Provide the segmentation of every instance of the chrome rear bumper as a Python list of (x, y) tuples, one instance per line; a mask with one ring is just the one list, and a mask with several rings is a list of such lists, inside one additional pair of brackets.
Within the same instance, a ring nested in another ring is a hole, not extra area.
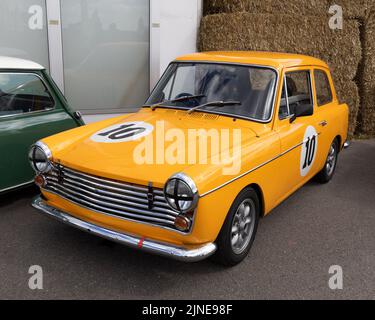
[(347, 140), (344, 144), (343, 148), (346, 149), (348, 149), (350, 146), (350, 141)]
[(76, 218), (68, 214), (48, 205), (39, 196), (33, 200), (32, 205), (35, 208), (65, 223), (82, 230), (93, 234), (119, 243), (133, 248), (185, 262), (194, 262), (202, 260), (212, 255), (216, 250), (216, 245), (213, 243), (209, 243), (199, 247), (191, 249), (177, 246), (171, 244), (158, 242), (151, 240), (113, 231)]

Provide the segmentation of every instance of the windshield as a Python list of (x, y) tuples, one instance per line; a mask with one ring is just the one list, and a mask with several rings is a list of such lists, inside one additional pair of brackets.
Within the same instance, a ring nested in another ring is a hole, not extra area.
[(221, 106), (212, 104), (198, 110), (202, 112), (211, 112), (253, 119), (261, 121), (266, 121), (270, 119), (274, 100), (274, 95), (277, 79), (277, 75), (275, 71), (269, 68), (226, 64), (202, 63), (172, 63), (167, 70), (147, 101), (146, 105), (153, 105), (161, 103), (165, 107), (183, 108), (189, 109), (216, 101), (221, 102), (236, 101), (238, 103)]

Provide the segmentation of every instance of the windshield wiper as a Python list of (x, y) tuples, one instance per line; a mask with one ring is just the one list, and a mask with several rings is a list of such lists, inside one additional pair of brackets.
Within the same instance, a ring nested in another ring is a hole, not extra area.
[(239, 105), (243, 104), (239, 101), (212, 101), (189, 109), (188, 114), (190, 114), (199, 109), (212, 106), (217, 107), (221, 107), (235, 105)]
[(200, 95), (194, 95), (184, 96), (176, 99), (170, 100), (165, 101), (154, 104), (150, 106), (151, 110), (156, 110), (154, 109), (165, 104), (172, 103), (180, 102), (192, 99), (201, 98), (206, 96), (202, 94), (198, 94)]

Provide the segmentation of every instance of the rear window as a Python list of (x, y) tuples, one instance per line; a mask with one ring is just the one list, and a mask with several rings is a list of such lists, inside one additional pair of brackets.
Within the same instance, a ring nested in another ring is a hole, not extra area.
[(332, 102), (333, 98), (331, 88), (328, 77), (325, 71), (319, 70), (315, 70), (314, 73), (316, 90), (317, 98), (317, 102), (318, 106), (322, 106)]

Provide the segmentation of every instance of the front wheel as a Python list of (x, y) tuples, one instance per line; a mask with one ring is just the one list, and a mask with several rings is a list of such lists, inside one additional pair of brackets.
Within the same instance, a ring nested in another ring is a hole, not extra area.
[(316, 178), (318, 182), (323, 183), (328, 183), (332, 178), (335, 172), (336, 167), (338, 158), (339, 148), (339, 144), (336, 138), (331, 145), (329, 151), (325, 164), (322, 170), (317, 174)]
[(228, 266), (233, 266), (241, 262), (248, 254), (254, 240), (258, 225), (260, 213), (260, 204), (258, 195), (254, 189), (250, 188), (246, 188), (238, 195), (231, 207), (216, 242), (218, 249), (214, 257), (218, 263)]

